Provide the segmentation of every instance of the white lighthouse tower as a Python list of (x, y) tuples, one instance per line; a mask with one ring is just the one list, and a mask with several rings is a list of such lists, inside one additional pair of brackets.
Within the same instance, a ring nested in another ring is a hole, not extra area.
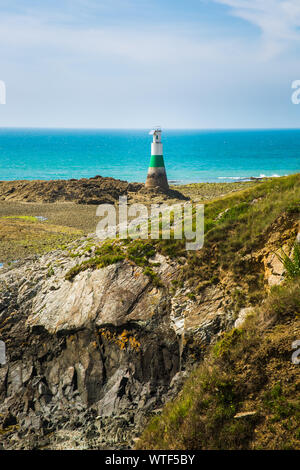
[(169, 189), (165, 167), (164, 163), (163, 154), (163, 145), (161, 141), (161, 132), (162, 132), (160, 127), (156, 127), (148, 133), (153, 136), (153, 141), (151, 144), (151, 156), (145, 187), (150, 188), (158, 187), (165, 190)]

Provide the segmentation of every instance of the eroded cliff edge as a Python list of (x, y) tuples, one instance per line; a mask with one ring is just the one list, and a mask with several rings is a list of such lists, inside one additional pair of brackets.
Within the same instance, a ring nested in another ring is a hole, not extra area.
[[(224, 284), (207, 286), (197, 297), (185, 286), (174, 288), (181, 264), (157, 253), (151, 260), (160, 283), (154, 283), (144, 270), (128, 258), (99, 269), (85, 269), (77, 273), (71, 281), (66, 279), (74, 266), (83, 265), (92, 256), (93, 242), (85, 239), (63, 251), (57, 251), (26, 262), (2, 273), (0, 277), (1, 298), (0, 303), (1, 336), (6, 342), (8, 363), (0, 368), (0, 382), (2, 426), (2, 445), (6, 448), (61, 448), (131, 448), (151, 414), (160, 410), (164, 403), (177, 393), (191, 365), (200, 358), (207, 345), (232, 325), (238, 316), (230, 304), (228, 295), (229, 277)], [(270, 279), (279, 274), (280, 268), (268, 260), (265, 271)], [(257, 266), (263, 267), (262, 259), (269, 259), (265, 257), (257, 260)]]
[[(243, 196), (247, 202), (237, 203), (238, 195), (211, 206), (213, 228), (201, 252), (187, 255), (177, 244), (168, 246), (126, 241), (114, 241), (104, 249), (94, 237), (85, 237), (62, 250), (25, 260), (1, 271), (0, 280), (0, 336), (7, 346), (7, 364), (0, 367), (0, 428), (1, 446), (6, 449), (63, 448), (82, 449), (131, 448), (151, 415), (160, 412), (165, 403), (177, 394), (186, 376), (205, 354), (208, 345), (237, 322), (241, 322), (249, 309), (263, 301), (266, 291), (284, 280), (284, 269), (276, 254), (282, 248), (289, 253), (298, 232), (298, 204), (285, 212), (281, 205), (263, 227), (257, 227), (258, 214), (263, 218), (267, 201), (250, 192)], [(233, 234), (245, 233), (244, 221), (239, 214), (253, 221), (256, 232), (251, 232), (252, 240), (240, 247)], [(238, 222), (231, 223), (233, 215)], [(271, 191), (270, 204), (274, 205)]]
[[(99, 269), (88, 269), (78, 273), (71, 282), (65, 278), (69, 270), (91, 257), (89, 251), (78, 257), (70, 257), (70, 250), (54, 252), (26, 262), (1, 274), (0, 280), (1, 292), (0, 308), (1, 314), (1, 335), (7, 346), (8, 363), (0, 369), (1, 412), (5, 430), (11, 424), (11, 433), (3, 435), (4, 448), (33, 448), (56, 443), (65, 428), (69, 437), (74, 434), (80, 447), (130, 447), (139, 433), (149, 413), (158, 408), (177, 391), (185, 374), (186, 362), (192, 362), (186, 345), (189, 337), (201, 336), (203, 345), (229, 324), (231, 318), (222, 305), (223, 291), (217, 287), (210, 288), (203, 299), (201, 308), (189, 297), (187, 288), (173, 289), (173, 285), (180, 267), (178, 263), (158, 254), (152, 260), (161, 283), (156, 286), (150, 277), (145, 274), (143, 268), (126, 259)], [(83, 252), (92, 241), (83, 240), (76, 247), (76, 253)]]

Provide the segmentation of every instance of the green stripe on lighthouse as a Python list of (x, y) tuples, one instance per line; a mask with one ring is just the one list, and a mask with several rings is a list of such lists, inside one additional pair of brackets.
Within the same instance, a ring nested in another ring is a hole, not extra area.
[(151, 155), (151, 157), (149, 167), (164, 167), (164, 162), (163, 155)]

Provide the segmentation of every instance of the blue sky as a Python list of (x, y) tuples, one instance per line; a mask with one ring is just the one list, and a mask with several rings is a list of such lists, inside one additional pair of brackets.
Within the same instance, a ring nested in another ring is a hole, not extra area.
[(131, 128), (147, 128), (159, 123), (166, 128), (253, 128), (300, 127), (300, 107), (291, 103), (291, 83), (300, 77), (300, 0), (152, 0), (12, 0), (0, 1), (0, 80), (5, 81), (7, 90), (7, 105), (0, 105), (0, 126), (25, 127)]

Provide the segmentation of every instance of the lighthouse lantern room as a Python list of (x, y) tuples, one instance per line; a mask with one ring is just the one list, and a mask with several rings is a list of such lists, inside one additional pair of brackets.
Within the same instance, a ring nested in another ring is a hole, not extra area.
[(153, 136), (153, 140), (151, 144), (151, 156), (145, 187), (150, 188), (158, 187), (166, 191), (169, 188), (167, 178), (164, 162), (163, 155), (163, 145), (161, 141), (161, 128), (157, 126), (152, 130), (148, 133)]

